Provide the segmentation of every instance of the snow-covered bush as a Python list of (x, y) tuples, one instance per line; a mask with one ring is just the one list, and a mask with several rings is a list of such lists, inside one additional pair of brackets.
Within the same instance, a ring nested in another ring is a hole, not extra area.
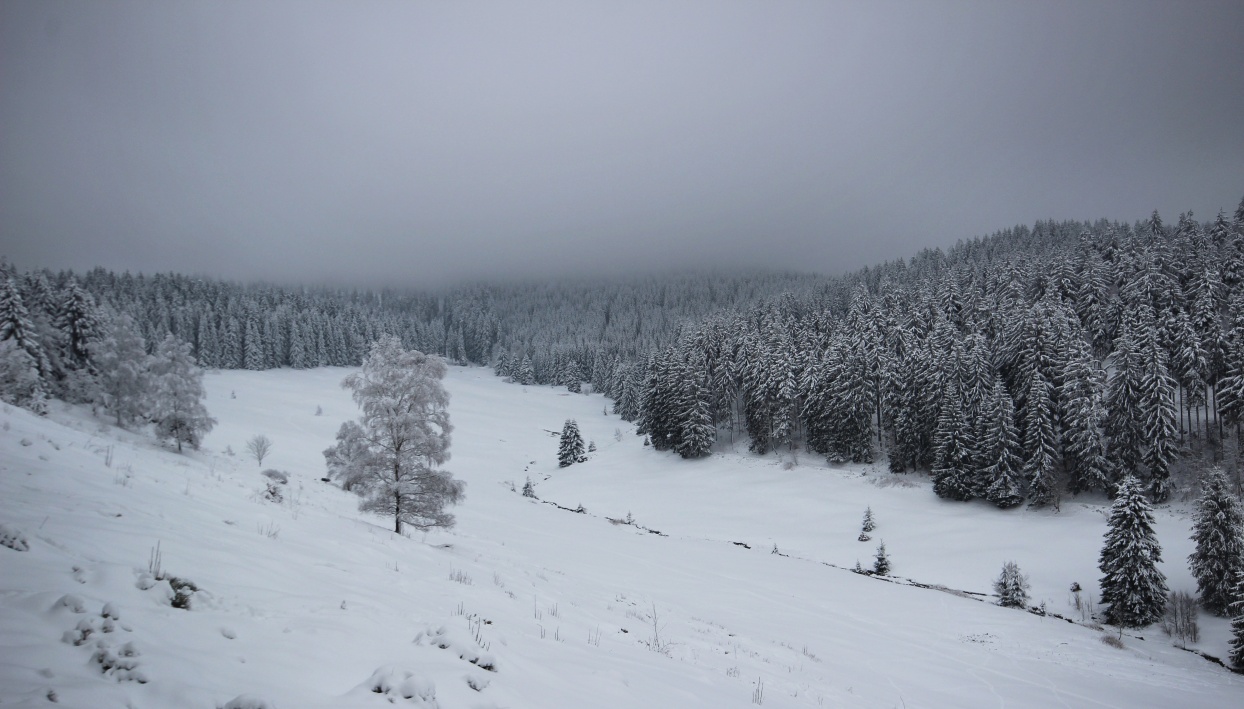
[(289, 477), (287, 472), (275, 469), (266, 469), (261, 473), (263, 477), (282, 485), (288, 484)]
[(389, 665), (375, 670), (371, 676), (359, 689), (369, 692), (386, 696), (392, 703), (396, 697), (430, 707), (437, 707), (435, 685), (431, 680), (421, 677), (411, 670), (401, 670)]
[(222, 705), (218, 705), (218, 709), (276, 709), (275, 705), (254, 695), (244, 694), (238, 696)]
[(28, 540), (24, 534), (17, 530), (0, 523), (0, 546), (6, 547), (15, 551), (23, 552), (29, 550), (29, 545)]

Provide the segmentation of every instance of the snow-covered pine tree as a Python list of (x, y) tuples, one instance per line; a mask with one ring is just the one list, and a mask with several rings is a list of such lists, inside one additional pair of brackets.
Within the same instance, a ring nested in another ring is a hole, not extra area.
[(876, 526), (871, 507), (866, 507), (866, 509), (862, 521), (862, 532), (868, 533), (875, 530)]
[(1232, 601), (1237, 576), (1244, 572), (1244, 515), (1240, 503), (1230, 491), (1226, 477), (1221, 468), (1215, 466), (1206, 473), (1202, 495), (1195, 509), (1192, 539), (1196, 542), (1194, 551), (1188, 558), (1193, 576), (1197, 579), (1200, 602), (1206, 610), (1216, 615), (1226, 613)]
[(201, 400), (205, 395), (202, 383), (203, 372), (196, 365), (190, 353), (190, 345), (179, 340), (170, 333), (159, 346), (156, 354), (151, 361), (150, 370), (154, 386), (149, 413), (151, 419), (156, 425), (156, 432), (159, 437), (175, 441), (179, 454), (183, 449), (183, 444), (188, 444), (197, 450), (203, 434), (211, 431), (217, 421), (208, 414)]
[(1100, 581), (1101, 602), (1105, 609), (1105, 622), (1122, 627), (1143, 627), (1163, 617), (1168, 591), (1164, 575), (1156, 568), (1161, 559), (1161, 548), (1154, 533), (1152, 510), (1142, 491), (1140, 480), (1129, 474), (1120, 484), (1108, 520), (1108, 528), (1098, 565), (1104, 575)]
[(98, 312), (93, 298), (80, 287), (72, 275), (64, 287), (54, 325), (62, 334), (64, 346), (64, 355), (61, 360), (69, 367), (75, 369), (89, 369), (91, 365), (90, 358), (90, 344), (102, 335)]
[(50, 373), (50, 366), (44, 349), (38, 339), (35, 328), (18, 289), (11, 277), (0, 277), (0, 341), (11, 341), (28, 355), (40, 378), (46, 378)]
[(975, 487), (975, 472), (972, 464), (974, 451), (971, 430), (963, 414), (963, 405), (956, 376), (951, 377), (944, 388), (939, 417), (934, 436), (935, 461), (933, 471), (934, 492), (940, 497), (957, 500), (971, 500)]
[(525, 353), (518, 367), (517, 373), (515, 377), (516, 382), (522, 385), (531, 385), (535, 383), (535, 378), (532, 360), (529, 355)]
[(567, 418), (560, 436), (558, 458), (560, 467), (566, 467), (572, 464), (584, 462), (586, 458), (583, 441), (576, 422)]
[(993, 589), (998, 598), (997, 604), (1006, 607), (1025, 608), (1028, 602), (1028, 590), (1030, 586), (1027, 577), (1021, 573), (1016, 563), (1012, 561), (1006, 561), (1003, 566), (1000, 575), (993, 583)]
[(1231, 624), (1232, 638), (1230, 643), (1231, 651), (1229, 662), (1238, 669), (1244, 670), (1244, 571), (1237, 574), (1233, 595), (1234, 599), (1229, 609), (1232, 619)]
[(1106, 407), (1107, 411), (1105, 431), (1107, 440), (1107, 458), (1115, 464), (1120, 471), (1135, 471), (1141, 463), (1141, 450), (1145, 440), (1142, 426), (1144, 419), (1141, 403), (1141, 364), (1134, 340), (1127, 329), (1116, 342), (1116, 348), (1110, 359), (1114, 373), (1107, 384)]
[(1017, 453), (1021, 450), (1015, 423), (1013, 403), (1001, 380), (995, 380), (988, 408), (981, 414), (986, 423), (985, 434), (980, 446), (983, 466), (981, 472), (985, 487), (985, 497), (999, 508), (1006, 509), (1017, 506), (1023, 502), (1022, 478), (1020, 471), (1022, 462)]
[(1174, 458), (1178, 421), (1175, 399), (1175, 383), (1167, 370), (1165, 353), (1154, 333), (1141, 351), (1140, 403), (1143, 429), (1147, 446), (1141, 459), (1148, 471), (1148, 492), (1155, 502), (1165, 502), (1171, 493), (1170, 465)]
[(1050, 393), (1051, 387), (1039, 370), (1034, 370), (1031, 375), (1025, 410), (1024, 462), (1022, 474), (1028, 486), (1031, 503), (1037, 506), (1056, 503), (1060, 492), (1057, 477), (1057, 466), (1058, 446), (1054, 408)]
[(243, 345), (243, 365), (246, 370), (261, 370), (265, 368), (264, 348), (256, 316), (252, 315), (247, 317)]
[(711, 392), (708, 388), (704, 368), (704, 356), (702, 352), (691, 351), (684, 354), (692, 359), (685, 366), (682, 387), (680, 426), (679, 441), (674, 450), (683, 458), (696, 458), (709, 455), (716, 438), (716, 429), (712, 413)]
[(880, 575), (888, 575), (892, 567), (890, 559), (886, 551), (884, 541), (881, 541), (878, 547), (874, 558), (873, 573)]
[(1105, 413), (1101, 403), (1104, 375), (1093, 359), (1088, 346), (1082, 339), (1074, 338), (1063, 369), (1059, 398), (1062, 408), (1062, 436), (1064, 459), (1068, 475), (1069, 491), (1074, 494), (1084, 491), (1109, 491), (1110, 479), (1105, 452), (1105, 442), (1102, 435)]

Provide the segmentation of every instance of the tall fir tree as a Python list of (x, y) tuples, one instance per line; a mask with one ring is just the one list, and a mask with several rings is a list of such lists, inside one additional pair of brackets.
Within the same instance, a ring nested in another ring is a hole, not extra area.
[(934, 440), (935, 458), (933, 473), (934, 492), (940, 497), (958, 500), (968, 500), (972, 498), (976, 486), (973, 464), (974, 450), (971, 430), (963, 414), (963, 405), (957, 380), (953, 379), (944, 389)]
[(560, 467), (566, 467), (575, 463), (580, 463), (586, 461), (584, 444), (576, 421), (567, 418), (560, 437), (558, 458)]
[(1106, 418), (1107, 456), (1120, 471), (1133, 471), (1139, 468), (1145, 438), (1142, 424), (1144, 420), (1141, 404), (1141, 361), (1130, 332), (1126, 330), (1116, 343), (1116, 349), (1111, 356), (1111, 363), (1115, 373), (1108, 382), (1106, 401), (1107, 414)]
[(1153, 529), (1154, 520), (1151, 506), (1145, 498), (1138, 479), (1129, 474), (1120, 484), (1110, 513), (1105, 541), (1099, 560), (1099, 568), (1104, 574), (1100, 582), (1100, 595), (1107, 623), (1122, 627), (1142, 627), (1162, 618), (1168, 592), (1165, 577), (1156, 566), (1161, 560), (1161, 549)]
[(1073, 494), (1085, 491), (1108, 491), (1110, 479), (1102, 430), (1105, 418), (1105, 412), (1101, 402), (1104, 374), (1093, 359), (1087, 344), (1077, 338), (1073, 341), (1064, 366), (1060, 389), (1062, 436), (1064, 460), (1068, 475), (1069, 491)]
[(999, 508), (1006, 509), (1017, 506), (1023, 502), (1022, 480), (1020, 472), (1022, 462), (1018, 455), (1020, 448), (1018, 432), (1015, 426), (1013, 401), (1000, 380), (996, 380), (994, 385), (989, 409), (983, 416), (987, 424), (980, 448), (983, 454), (981, 472), (985, 487), (984, 496)]
[(1237, 574), (1233, 595), (1234, 599), (1229, 609), (1232, 619), (1231, 624), (1232, 638), (1230, 642), (1231, 651), (1229, 660), (1236, 669), (1244, 670), (1244, 571)]
[(1141, 395), (1140, 400), (1142, 427), (1147, 445), (1142, 460), (1147, 470), (1149, 494), (1155, 502), (1164, 502), (1169, 498), (1171, 491), (1170, 466), (1175, 456), (1178, 416), (1175, 400), (1175, 383), (1168, 371), (1166, 354), (1159, 344), (1156, 336), (1151, 336), (1142, 353)]
[(1057, 425), (1050, 393), (1051, 387), (1039, 370), (1033, 370), (1025, 410), (1024, 445), (1022, 474), (1028, 487), (1030, 503), (1039, 506), (1056, 503), (1059, 495)]
[(1197, 581), (1200, 601), (1205, 610), (1220, 616), (1227, 612), (1233, 600), (1234, 588), (1237, 577), (1244, 572), (1244, 514), (1240, 503), (1230, 491), (1226, 477), (1221, 468), (1213, 467), (1206, 474), (1203, 491), (1193, 516), (1194, 521), (1192, 538), (1195, 543), (1195, 550), (1189, 557), (1190, 568)]

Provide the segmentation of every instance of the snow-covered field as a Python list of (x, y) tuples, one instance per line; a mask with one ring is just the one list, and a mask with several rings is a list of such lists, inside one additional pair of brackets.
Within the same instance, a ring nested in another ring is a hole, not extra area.
[[(208, 408), (220, 421), (200, 451), (182, 456), (59, 403), (46, 420), (8, 406), (0, 417), (0, 572), (0, 706), (169, 707), (242, 707), (682, 707), (1244, 707), (1244, 678), (1173, 646), (1157, 627), (1123, 635), (1121, 649), (1102, 641), (1113, 632), (991, 605), (986, 595), (1005, 560), (1014, 560), (1031, 577), (1033, 602), (1078, 621), (1068, 588), (1075, 581), (1096, 596), (1096, 560), (1105, 526), (1102, 500), (1066, 502), (1058, 514), (938, 501), (922, 476), (891, 476), (879, 467), (826, 468), (819, 460), (752, 456), (728, 451), (692, 463), (643, 447), (632, 426), (605, 412), (602, 397), (501, 383), (488, 370), (452, 368), (447, 381), (455, 430), (450, 469), (469, 485), (454, 531), (396, 536), (388, 520), (357, 512), (357, 498), (325, 482), (322, 452), (357, 409), (339, 383), (346, 370), (224, 372), (207, 375)], [(1191, 546), (1185, 509), (1159, 509), (1158, 528), (1171, 589), (1195, 590), (1185, 563)], [(259, 466), (244, 453), (247, 439), (261, 432), (275, 443), (263, 467), (289, 471), (284, 503), (265, 501)], [(587, 463), (558, 469), (553, 435), (571, 417), (599, 448)], [(857, 559), (866, 567), (883, 539), (899, 579), (965, 591), (959, 594), (853, 574)], [(1202, 652), (1226, 656), (1227, 623), (1202, 616)], [(170, 576), (194, 582), (189, 611), (174, 607)], [(879, 522), (870, 542), (856, 541), (866, 505)], [(524, 498), (516, 492), (530, 475), (542, 499), (583, 514)], [(151, 574), (156, 547), (164, 581)]]

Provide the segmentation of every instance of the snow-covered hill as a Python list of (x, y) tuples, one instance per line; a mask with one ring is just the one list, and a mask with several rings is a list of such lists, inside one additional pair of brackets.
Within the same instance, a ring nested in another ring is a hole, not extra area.
[[(208, 375), (209, 409), (220, 421), (199, 452), (180, 456), (82, 411), (57, 405), (46, 420), (9, 407), (0, 417), (0, 648), (0, 706), (140, 707), (541, 707), (1223, 707), (1244, 705), (1244, 678), (1176, 647), (1157, 627), (1123, 635), (1121, 648), (1103, 641), (1116, 633), (992, 605), (985, 596), (1004, 561), (1013, 560), (1031, 577), (1034, 603), (1080, 621), (1067, 588), (1075, 581), (1096, 596), (1096, 559), (1105, 527), (1102, 500), (1066, 502), (1059, 514), (948, 503), (933, 496), (924, 477), (894, 477), (878, 468), (827, 469), (820, 461), (729, 452), (691, 463), (644, 447), (630, 425), (605, 412), (603, 398), (504, 384), (486, 370), (453, 368), (447, 381), (455, 430), (450, 468), (469, 485), (456, 530), (401, 537), (382, 519), (357, 512), (357, 498), (323, 481), (323, 450), (356, 408), (338, 385), (346, 370), (225, 372)], [(1176, 507), (1158, 510), (1158, 527), (1171, 588), (1190, 590), (1188, 517)], [(557, 468), (555, 436), (566, 418), (574, 418), (598, 450), (585, 464)], [(245, 441), (260, 432), (275, 442), (265, 466), (290, 473), (280, 504), (266, 499), (261, 468), (245, 454)], [(897, 583), (851, 573), (857, 559), (866, 566), (884, 539)], [(1228, 629), (1222, 620), (1202, 617), (1202, 652), (1225, 656)], [(856, 541), (866, 505), (879, 521), (870, 542)], [(544, 503), (517, 494), (529, 475)], [(178, 586), (190, 609), (174, 607)]]

